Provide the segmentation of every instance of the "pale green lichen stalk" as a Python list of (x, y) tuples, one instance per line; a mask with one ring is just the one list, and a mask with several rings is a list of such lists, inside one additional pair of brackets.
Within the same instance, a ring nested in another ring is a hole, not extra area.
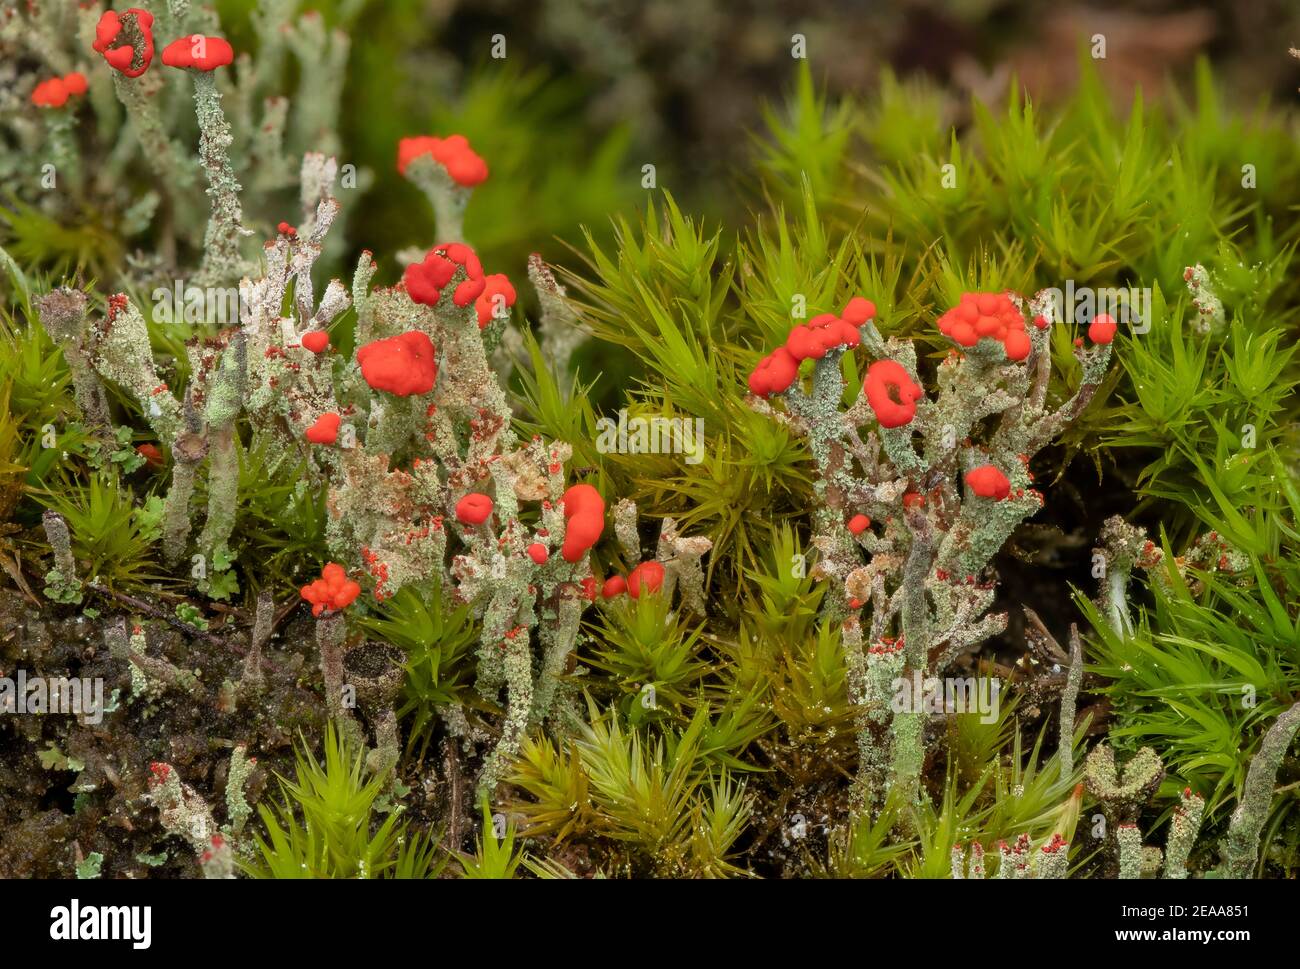
[(162, 541), (164, 560), (171, 565), (177, 564), (185, 557), (193, 521), (190, 508), (199, 464), (206, 458), (208, 447), (203, 422), (194, 401), (194, 385), (187, 389), (183, 412), (183, 425), (174, 442), (172, 480), (164, 501), (163, 537)]
[(107, 398), (103, 387), (94, 372), (88, 336), (87, 321), (88, 302), (85, 293), (68, 287), (59, 287), (37, 301), (40, 322), (56, 345), (63, 351), (72, 379), (77, 403), (85, 421), (94, 430), (106, 433), (111, 429)]
[(143, 159), (152, 169), (162, 184), (168, 188), (176, 198), (182, 198), (195, 185), (197, 170), (194, 160), (169, 134), (161, 115), (160, 98), (163, 82), (159, 72), (151, 71), (132, 79), (114, 70), (113, 79), (115, 91), (126, 111), (133, 134), (138, 139)]
[(1216, 293), (1210, 272), (1199, 263), (1184, 270), (1184, 279), (1196, 311), (1195, 326), (1199, 332), (1208, 333), (1222, 329), (1226, 324), (1225, 310), (1222, 302)]
[(207, 430), (208, 482), (208, 507), (204, 527), (198, 539), (199, 552), (203, 557), (207, 572), (199, 587), (215, 598), (223, 597), (233, 590), (229, 583), (214, 588), (214, 580), (228, 573), (234, 557), (227, 544), (234, 529), (238, 496), (239, 470), (238, 446), (235, 423), (243, 407), (245, 362), (244, 356), (245, 340), (241, 334), (236, 334), (224, 350), (209, 382), (204, 418)]
[(342, 727), (344, 720), (351, 720), (351, 709), (345, 705), (343, 660), (346, 635), (346, 623), (341, 613), (333, 612), (320, 618), (316, 624), (316, 640), (324, 686), (327, 712)]
[[(1085, 784), (1088, 791), (1101, 804), (1107, 827), (1107, 844), (1113, 864), (1118, 866), (1121, 877), (1137, 877), (1141, 867), (1141, 834), (1135, 827), (1139, 814), (1164, 777), (1164, 766), (1152, 748), (1142, 748), (1121, 767), (1117, 766), (1114, 750), (1104, 741), (1090, 752), (1085, 762)], [(1131, 843), (1135, 836), (1137, 843), (1136, 850)]]
[(230, 162), (228, 150), (233, 140), (230, 126), (221, 107), (221, 95), (217, 87), (216, 75), (212, 72), (190, 71), (193, 75), (195, 108), (200, 130), (200, 159), (207, 177), (211, 212), (204, 238), (204, 256), (195, 281), (202, 286), (228, 285), (243, 274), (246, 264), (240, 252), (240, 239), (250, 233), (244, 228), (239, 183)]
[(77, 575), (76, 563), (72, 550), (71, 536), (66, 522), (63, 517), (53, 510), (47, 510), (43, 515), (42, 522), (46, 538), (54, 554), (55, 567), (46, 573), (44, 593), (49, 598), (57, 602), (72, 604), (81, 603), (83, 586)]
[(1119, 860), (1119, 879), (1136, 879), (1141, 877), (1143, 858), (1143, 848), (1141, 831), (1136, 824), (1126, 823), (1118, 826), (1116, 832)]
[(529, 257), (528, 268), (529, 279), (538, 296), (540, 311), (538, 329), (542, 354), (554, 371), (557, 382), (562, 392), (567, 395), (572, 388), (574, 376), (570, 363), (574, 351), (590, 337), (590, 330), (582, 321), (567, 299), (565, 289), (556, 280), (552, 272), (539, 255), (534, 253)]
[(1111, 848), (1118, 877), (1125, 879), (1151, 877), (1162, 869), (1164, 879), (1186, 879), (1187, 862), (1199, 833), (1205, 806), (1204, 799), (1186, 787), (1171, 819), (1164, 853), (1155, 847), (1144, 846), (1142, 833), (1136, 822), (1139, 814), (1164, 777), (1163, 764), (1153, 750), (1144, 747), (1120, 769), (1109, 746), (1103, 742), (1091, 752), (1084, 767), (1087, 789), (1102, 805), (1109, 830), (1114, 831), (1114, 843)]
[(1187, 878), (1187, 862), (1200, 830), (1205, 806), (1204, 799), (1187, 788), (1183, 791), (1179, 806), (1175, 808), (1170, 824), (1166, 845), (1163, 878), (1178, 880)]
[[(892, 629), (901, 648), (902, 679), (940, 677), (957, 657), (1006, 628), (1006, 614), (988, 613), (996, 594), (995, 580), (984, 571), (1020, 523), (1038, 511), (1045, 499), (1033, 488), (1029, 460), (1069, 425), (1089, 403), (1107, 372), (1112, 352), (1108, 342), (1074, 352), (1082, 372), (1076, 393), (1053, 410), (1046, 402), (1051, 368), (1051, 327), (1029, 327), (1030, 356), (1022, 362), (1008, 360), (1001, 345), (985, 340), (960, 355), (954, 351), (937, 368), (938, 395), (920, 401), (911, 420), (901, 427), (880, 427), (864, 392), (846, 412), (840, 408), (845, 388), (840, 362), (847, 351), (897, 363), (920, 386), (913, 342), (883, 337), (872, 319), (859, 326), (860, 349), (831, 348), (815, 361), (809, 391), (797, 381), (781, 393), (784, 412), (753, 396), (750, 404), (805, 437), (818, 472), (814, 544), (821, 555), (813, 574), (833, 582), (826, 609), (841, 620), (852, 650), (877, 646)], [(890, 669), (899, 662), (892, 650), (850, 660), (851, 679), (857, 702), (860, 762), (853, 803), (860, 808), (879, 808), (887, 783), (901, 789), (912, 803), (919, 798), (928, 714), (913, 709), (891, 713), (871, 698), (869, 669), (887, 657)], [(1001, 500), (984, 499), (961, 487), (962, 474), (984, 464), (993, 464), (1009, 481), (1011, 493)], [(851, 535), (845, 522), (858, 513), (885, 524), (882, 535), (868, 529)], [(1028, 303), (1029, 316), (1041, 316), (1048, 299), (1043, 295)], [(993, 428), (978, 442), (970, 438), (980, 425)]]
[(1224, 855), (1227, 875), (1234, 878), (1248, 878), (1252, 876), (1258, 860), (1260, 837), (1271, 807), (1278, 769), (1300, 727), (1300, 702), (1285, 711), (1274, 723), (1265, 735), (1251, 763), (1238, 806), (1233, 814), (1226, 839)]
[(437, 236), (440, 242), (464, 242), (463, 220), (473, 190), (459, 185), (452, 177), (444, 166), (429, 155), (421, 155), (410, 162), (404, 175), (425, 193), (434, 212)]
[(1062, 777), (1069, 777), (1073, 775), (1074, 765), (1074, 736), (1077, 700), (1083, 677), (1084, 667), (1082, 646), (1077, 625), (1071, 623), (1069, 663), (1066, 682), (1061, 694), (1059, 718), (1058, 749)]
[(300, 89), (312, 95), (301, 99), (301, 104), (293, 119), (293, 139), (296, 144), (309, 144), (327, 155), (337, 154), (341, 147), (338, 136), (338, 114), (347, 73), (347, 66), (351, 44), (349, 36), (341, 29), (327, 30), (320, 12), (306, 9), (298, 20), (283, 27), (283, 37), (288, 47), (294, 52), (302, 70)]
[(255, 763), (247, 755), (247, 746), (241, 745), (234, 749), (228, 767), (225, 794), (228, 824), (227, 829), (233, 835), (241, 832), (252, 812), (245, 796), (245, 788)]
[(47, 111), (45, 121), (47, 142), (50, 162), (55, 166), (59, 178), (65, 182), (65, 187), (76, 193), (81, 189), (83, 178), (81, 159), (76, 140), (77, 122), (70, 112), (62, 110)]
[(1156, 789), (1165, 774), (1161, 760), (1151, 748), (1141, 748), (1121, 769), (1117, 766), (1113, 750), (1108, 744), (1102, 743), (1093, 748), (1085, 763), (1085, 781), (1089, 793), (1104, 805), (1121, 822), (1132, 821)]
[(265, 682), (262, 666), (263, 651), (272, 634), (275, 611), (274, 599), (270, 590), (263, 590), (259, 593), (255, 609), (255, 617), (249, 640), (249, 647), (245, 656), (240, 684), (240, 690), (243, 695), (253, 694), (259, 691)]
[(110, 296), (108, 311), (91, 326), (94, 356), (92, 365), (100, 376), (126, 389), (134, 396), (151, 428), (161, 441), (172, 443), (181, 426), (181, 406), (169, 390), (158, 371), (153, 358), (146, 321), (134, 303), (124, 293)]
[(150, 766), (150, 778), (145, 800), (158, 811), (160, 823), (166, 831), (187, 841), (193, 850), (205, 878), (234, 878), (233, 854), (229, 843), (216, 826), (207, 803), (190, 785), (182, 782), (174, 766), (168, 763), (155, 763)]

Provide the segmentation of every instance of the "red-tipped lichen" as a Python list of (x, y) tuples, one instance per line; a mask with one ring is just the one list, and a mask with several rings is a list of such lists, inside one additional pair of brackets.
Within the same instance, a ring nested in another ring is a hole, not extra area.
[(987, 464), (969, 471), (965, 476), (966, 483), (976, 495), (985, 498), (999, 501), (1007, 498), (1010, 494), (1010, 481), (995, 465)]
[(319, 416), (313, 425), (306, 429), (305, 434), (307, 440), (315, 444), (330, 445), (336, 443), (341, 420), (338, 413), (329, 412)]
[(914, 383), (905, 368), (894, 360), (878, 360), (870, 366), (864, 382), (864, 389), (868, 402), (881, 426), (885, 428), (897, 428), (910, 423), (916, 414), (916, 403), (924, 394), (923, 389)]
[(433, 389), (438, 373), (434, 346), (427, 335), (419, 331), (409, 331), (398, 336), (374, 341), (358, 349), (356, 357), (366, 383), (372, 388), (403, 397), (427, 393)]
[(1030, 353), (1031, 343), (1024, 329), (1024, 315), (1007, 293), (964, 293), (957, 305), (939, 317), (938, 326), (942, 332), (963, 347), (974, 347), (984, 338), (1002, 343), (1007, 359), (1017, 361), (1025, 359)]
[(111, 10), (103, 13), (97, 24), (92, 48), (103, 56), (110, 66), (127, 77), (138, 77), (147, 70), (152, 60), (154, 49), (152, 30), (153, 14), (138, 8), (129, 8), (120, 14)]
[(414, 136), (399, 140), (397, 166), (399, 173), (405, 175), (408, 167), (416, 158), (426, 155), (430, 156), (446, 169), (452, 180), (463, 187), (470, 188), (482, 183), (489, 175), (487, 163), (474, 152), (466, 138), (458, 133), (444, 138), (429, 136)]
[(629, 574), (627, 580), (627, 592), (634, 599), (639, 599), (643, 593), (653, 594), (659, 592), (662, 586), (665, 575), (664, 565), (654, 559), (638, 564)]
[(491, 516), (494, 506), (492, 499), (487, 495), (480, 493), (470, 493), (459, 500), (455, 508), (455, 513), (457, 520), (464, 524), (473, 525), (481, 525)]
[(563, 496), (564, 512), (567, 524), (564, 542), (562, 548), (562, 557), (566, 562), (576, 563), (599, 539), (604, 527), (605, 503), (598, 491), (590, 484), (578, 484), (569, 488)]
[(207, 72), (229, 65), (233, 62), (234, 52), (229, 42), (220, 37), (195, 34), (180, 38), (164, 48), (161, 58), (164, 65), (171, 67), (196, 70), (202, 72)]
[(301, 588), (300, 594), (303, 599), (311, 603), (313, 616), (319, 617), (324, 611), (335, 611), (340, 610), (351, 604), (360, 593), (359, 583), (348, 579), (345, 571), (341, 565), (332, 562), (326, 564), (322, 570), (321, 578)]

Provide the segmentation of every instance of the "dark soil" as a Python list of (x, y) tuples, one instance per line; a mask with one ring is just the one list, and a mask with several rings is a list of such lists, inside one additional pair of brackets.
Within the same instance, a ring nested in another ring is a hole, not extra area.
[(72, 714), (0, 714), (0, 877), (70, 877), (79, 859), (96, 851), (103, 856), (102, 877), (198, 877), (198, 865), (184, 840), (167, 834), (145, 797), (152, 762), (166, 762), (216, 809), (216, 822), (224, 823), (225, 780), (233, 749), (242, 744), (257, 761), (245, 792), (251, 804), (261, 797), (274, 773), (291, 770), (292, 744), (300, 731), (313, 746), (320, 741), (324, 707), (312, 681), (319, 680), (309, 622), (299, 616), (274, 637), (263, 654), (263, 692), (234, 703), (231, 686), (239, 681), (247, 642), (246, 626), (230, 622), (215, 631), (216, 642), (187, 636), (161, 621), (124, 617), (145, 629), (148, 653), (194, 673), (202, 687), (196, 694), (154, 684), (146, 695), (132, 699), (129, 663), (110, 656), (103, 632), (121, 616), (107, 612), (89, 621), (69, 608), (45, 603), (39, 608), (15, 590), (0, 589), (0, 671), (12, 678), (20, 668), (29, 676), (103, 678), (106, 711), (98, 724), (82, 723)]

